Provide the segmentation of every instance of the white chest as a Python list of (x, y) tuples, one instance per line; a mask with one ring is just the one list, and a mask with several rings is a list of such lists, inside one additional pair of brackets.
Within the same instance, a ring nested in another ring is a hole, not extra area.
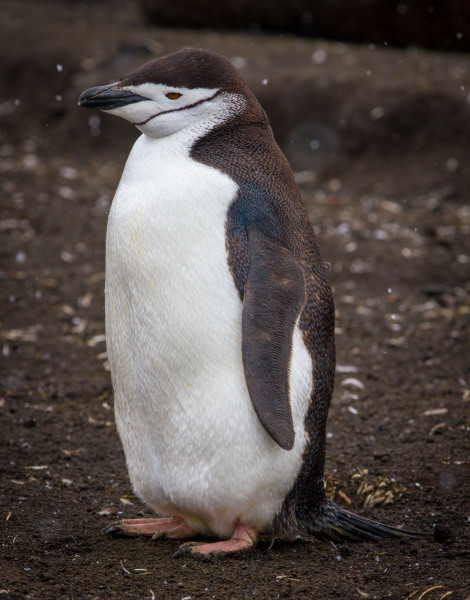
[[(237, 192), (237, 186), (232, 180), (217, 170), (193, 161), (185, 153), (175, 151), (175, 144), (165, 138), (153, 140), (142, 136), (136, 143), (128, 160), (110, 212), (107, 245), (109, 252), (125, 264), (120, 265), (132, 273), (154, 268), (157, 261), (165, 273), (171, 270), (172, 277), (178, 277), (177, 267), (185, 268), (200, 258), (207, 260), (220, 248), (214, 246), (224, 240), (226, 211)], [(197, 275), (207, 271), (202, 264), (197, 271)], [(217, 256), (215, 260), (220, 261), (223, 256)]]
[[(106, 304), (108, 348), (116, 393), (117, 408), (130, 402), (129, 393), (119, 394), (119, 387), (134, 382), (134, 409), (138, 403), (158, 414), (161, 426), (174, 408), (168, 404), (189, 393), (199, 383), (193, 381), (215, 361), (220, 361), (220, 354), (228, 345), (241, 343), (241, 303), (228, 268), (225, 244), (225, 224), (227, 209), (237, 193), (237, 186), (221, 172), (193, 161), (181, 152), (175, 152), (166, 139), (149, 141), (144, 136), (137, 141), (128, 161), (109, 216), (107, 240)], [(153, 388), (151, 398), (147, 389), (150, 384)], [(120, 366), (112, 369), (117, 360)]]

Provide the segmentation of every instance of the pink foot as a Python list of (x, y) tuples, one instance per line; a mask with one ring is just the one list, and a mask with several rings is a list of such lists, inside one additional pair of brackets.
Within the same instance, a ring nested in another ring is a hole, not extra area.
[(106, 534), (135, 536), (140, 535), (151, 536), (155, 539), (164, 536), (168, 538), (176, 538), (180, 539), (194, 536), (195, 532), (190, 528), (182, 518), (178, 517), (167, 517), (163, 518), (151, 518), (129, 519), (124, 519), (118, 524), (105, 529)]
[(184, 543), (172, 557), (177, 558), (188, 555), (208, 557), (217, 554), (223, 554), (247, 550), (255, 546), (257, 538), (257, 534), (255, 530), (243, 524), (238, 524), (231, 538), (227, 540), (212, 543), (190, 542)]

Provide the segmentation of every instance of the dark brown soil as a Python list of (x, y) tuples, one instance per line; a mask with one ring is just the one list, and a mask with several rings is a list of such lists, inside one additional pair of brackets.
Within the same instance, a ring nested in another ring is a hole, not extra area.
[[(114, 152), (113, 137), (105, 131), (94, 148), (85, 132), (64, 142), (51, 136), (42, 114), (27, 113), (12, 112), (4, 117), (2, 131), (11, 135), (0, 144), (2, 308), (0, 328), (1, 520), (0, 599), (138, 599), (359, 598), (461, 600), (470, 598), (469, 417), (470, 397), (469, 342), (470, 336), (470, 203), (454, 160), (446, 166), (456, 177), (454, 188), (437, 186), (431, 172), (422, 169), (422, 186), (413, 188), (417, 173), (405, 169), (394, 191), (388, 167), (404, 157), (389, 155), (381, 172), (378, 158), (374, 163), (377, 179), (389, 181), (386, 195), (371, 187), (366, 165), (345, 177), (322, 175), (316, 184), (300, 184), (334, 285), (337, 310), (338, 375), (328, 426), (327, 488), (341, 505), (372, 518), (432, 534), (437, 523), (436, 536), (417, 540), (335, 545), (314, 540), (274, 541), (264, 537), (254, 552), (211, 562), (171, 559), (178, 542), (146, 539), (110, 539), (102, 530), (118, 518), (150, 513), (131, 493), (113, 417), (113, 399), (103, 336), (104, 239), (107, 213), (127, 152)], [(19, 16), (1, 18), (7, 32), (16, 36), (19, 45), (11, 45), (12, 64), (19, 65), (44, 18), (38, 3), (23, 3), (28, 27), (19, 28)], [(80, 56), (76, 35), (67, 36), (66, 19), (55, 33), (65, 54)], [(3, 97), (3, 113), (29, 82), (10, 76), (10, 86)], [(51, 77), (59, 60), (47, 44), (39, 44), (52, 60)], [(468, 158), (468, 146), (457, 140), (454, 155)], [(243, 52), (256, 54), (256, 45), (246, 45)], [(173, 47), (184, 43), (179, 32)], [(111, 17), (105, 35), (116, 25)], [(71, 4), (60, 10), (78, 11)]]

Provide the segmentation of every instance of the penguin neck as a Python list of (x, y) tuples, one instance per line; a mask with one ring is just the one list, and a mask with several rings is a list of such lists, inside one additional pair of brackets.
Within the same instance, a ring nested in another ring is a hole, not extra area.
[(129, 186), (142, 190), (145, 186), (153, 190), (157, 184), (162, 184), (161, 178), (173, 173), (175, 174), (174, 185), (178, 186), (181, 177), (184, 176), (191, 164), (197, 163), (190, 154), (194, 144), (207, 133), (199, 128), (186, 128), (168, 136), (154, 137), (143, 134), (136, 140), (127, 160), (121, 179), (120, 186)]
[(144, 133), (136, 140), (133, 147), (129, 158), (137, 152), (143, 155), (148, 154), (149, 156), (155, 153), (160, 154), (165, 151), (168, 155), (178, 155), (189, 156), (191, 148), (194, 144), (201, 136), (197, 131), (185, 129), (166, 136), (158, 137), (150, 136)]

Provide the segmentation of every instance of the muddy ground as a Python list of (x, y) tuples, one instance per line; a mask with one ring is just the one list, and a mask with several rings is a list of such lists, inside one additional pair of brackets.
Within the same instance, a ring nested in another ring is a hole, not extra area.
[[(5, 2), (2, 9), (2, 109), (0, 154), (1, 190), (1, 386), (0, 599), (120, 599), (377, 598), (429, 600), (470, 598), (469, 417), (470, 396), (469, 341), (470, 202), (468, 192), (468, 140), (456, 131), (418, 147), (393, 146), (386, 155), (353, 147), (337, 161), (309, 171), (304, 154), (298, 179), (334, 286), (337, 310), (338, 374), (328, 425), (327, 489), (338, 503), (369, 517), (430, 534), (437, 522), (436, 535), (424, 539), (336, 545), (314, 540), (274, 541), (264, 537), (252, 553), (210, 562), (171, 559), (178, 543), (145, 539), (110, 539), (102, 530), (121, 516), (132, 517), (150, 512), (132, 495), (113, 418), (113, 398), (104, 345), (104, 242), (107, 212), (135, 132), (126, 124), (89, 120), (75, 108), (75, 89), (108, 82), (101, 79), (120, 62), (148, 60), (149, 38), (161, 54), (185, 45), (203, 45), (253, 62), (266, 55), (265, 70), (273, 81), (288, 61), (277, 49), (282, 42), (295, 54), (299, 39), (231, 34), (147, 30), (132, 5), (119, 1), (111, 12), (100, 4)], [(444, 92), (461, 76), (462, 56), (425, 54), (430, 65), (440, 64), (439, 80)], [(417, 57), (402, 50), (400, 61), (386, 71), (388, 83), (399, 87), (405, 62)], [(84, 64), (91, 49), (100, 55), (97, 75)], [(364, 49), (349, 47), (348, 52), (360, 62), (368, 60)], [(143, 56), (133, 50), (143, 34), (147, 35)], [(423, 134), (436, 122), (421, 123)], [(67, 87), (58, 76), (67, 71)]]

